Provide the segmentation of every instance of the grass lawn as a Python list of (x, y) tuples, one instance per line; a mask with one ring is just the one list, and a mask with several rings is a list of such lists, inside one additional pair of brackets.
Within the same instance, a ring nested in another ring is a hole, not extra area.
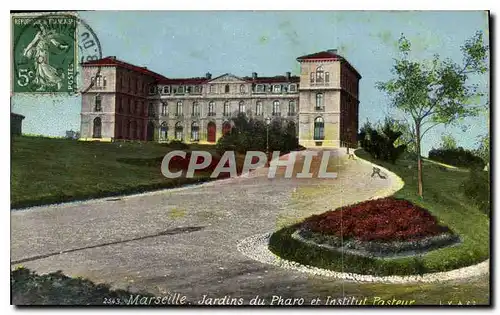
[(351, 272), (381, 275), (426, 273), (433, 272), (446, 271), (478, 263), (489, 258), (490, 242), (490, 224), (488, 216), (475, 206), (473, 202), (463, 194), (460, 188), (461, 183), (468, 178), (469, 173), (452, 171), (434, 164), (425, 165), (423, 174), (424, 190), (424, 200), (417, 196), (417, 174), (414, 161), (400, 159), (395, 165), (376, 160), (360, 149), (355, 153), (361, 158), (371, 161), (392, 171), (401, 177), (405, 183), (404, 187), (399, 191), (395, 193), (394, 197), (408, 200), (417, 205), (430, 211), (438, 220), (440, 225), (449, 227), (454, 233), (459, 235), (462, 241), (459, 245), (431, 251), (418, 257), (391, 259), (392, 260), (375, 259), (344, 254), (341, 261), (339, 253), (307, 245), (291, 238), (290, 234), (294, 232), (296, 227), (286, 227), (273, 234), (270, 243), (270, 249), (281, 257), (308, 265), (312, 265), (337, 271), (342, 268), (344, 272)]
[[(177, 186), (207, 180), (210, 174), (201, 174), (196, 178), (188, 179), (184, 178), (172, 179), (165, 178), (161, 173), (160, 167), (163, 156), (168, 152), (174, 149), (165, 144), (151, 143), (115, 142), (114, 143), (82, 142), (71, 140), (50, 138), (21, 136), (12, 138), (11, 145), (11, 208), (17, 208), (76, 200), (125, 194)], [(206, 150), (214, 153), (215, 147), (208, 145), (191, 145), (188, 151), (195, 150)]]

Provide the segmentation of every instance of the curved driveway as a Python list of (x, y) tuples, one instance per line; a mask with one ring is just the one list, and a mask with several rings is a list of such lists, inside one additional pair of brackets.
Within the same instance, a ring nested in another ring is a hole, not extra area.
[(335, 155), (329, 162), (336, 164), (337, 179), (287, 179), (282, 176), (272, 179), (267, 179), (267, 169), (256, 170), (250, 178), (237, 178), (208, 183), (203, 185), (136, 195), (38, 207), (11, 212), (11, 260), (13, 268), (19, 263), (40, 273), (62, 270), (66, 275), (86, 277), (96, 282), (105, 282), (116, 288), (147, 291), (161, 296), (168, 292), (186, 295), (189, 301), (196, 302), (205, 294), (211, 297), (243, 297), (246, 303), (253, 297), (279, 295), (283, 297), (314, 297), (319, 294), (342, 296), (343, 283), (288, 270), (283, 270), (248, 259), (236, 250), (237, 242), (248, 236), (273, 231), (283, 225), (310, 215), (373, 197), (395, 184), (392, 178), (371, 177), (371, 166), (360, 160), (347, 159), (344, 150), (334, 150)]

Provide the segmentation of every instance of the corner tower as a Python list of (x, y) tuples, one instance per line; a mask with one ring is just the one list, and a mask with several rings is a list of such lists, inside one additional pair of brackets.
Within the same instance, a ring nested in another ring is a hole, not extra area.
[(342, 56), (338, 55), (336, 50), (328, 50), (296, 58), (300, 65), (299, 110), (298, 116), (299, 124), (299, 144), (308, 147), (335, 147), (348, 146), (353, 147), (357, 146), (356, 136), (358, 131), (359, 100), (358, 96), (360, 75)]

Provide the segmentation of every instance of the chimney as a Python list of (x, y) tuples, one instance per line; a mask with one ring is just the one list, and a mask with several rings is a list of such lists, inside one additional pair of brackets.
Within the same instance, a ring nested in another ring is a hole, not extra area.
[(286, 79), (289, 80), (290, 80), (291, 76), (291, 72), (286, 72)]
[(206, 79), (210, 79), (209, 80), (212, 78), (212, 74), (209, 72), (207, 72), (206, 75)]
[(257, 73), (256, 72), (252, 72), (252, 79), (257, 79)]
[(338, 52), (338, 50), (336, 49), (329, 49), (328, 52), (333, 54), (337, 54)]

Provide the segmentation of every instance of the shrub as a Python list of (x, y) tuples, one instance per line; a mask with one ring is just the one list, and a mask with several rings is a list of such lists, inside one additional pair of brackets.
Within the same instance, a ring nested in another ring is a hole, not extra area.
[(261, 151), (263, 152), (267, 150), (267, 144), (269, 147), (269, 151), (279, 151), (283, 153), (298, 149), (298, 140), (296, 134), (296, 127), (294, 123), (288, 123), (286, 124), (281, 121), (276, 119), (272, 121), (270, 126), (266, 126), (264, 122), (258, 119), (248, 118), (245, 114), (241, 114), (233, 119), (233, 127), (230, 132), (222, 136), (218, 141), (216, 147), (217, 153), (222, 154), (226, 151), (236, 151), (242, 153), (249, 151)]
[(478, 207), (480, 209), (489, 216), (491, 211), (490, 198), (490, 175), (489, 171), (471, 170), (470, 173), (469, 178), (462, 183), (461, 188), (465, 195), (473, 200), (473, 201)]
[(466, 167), (474, 169), (483, 169), (485, 165), (484, 160), (480, 157), (475, 155), (472, 150), (467, 150), (461, 147), (457, 148), (445, 149), (442, 148), (430, 150), (428, 155), (429, 159), (451, 165), (459, 167)]
[(189, 149), (189, 145), (179, 140), (172, 140), (172, 141), (168, 143), (168, 147), (175, 149), (181, 150), (185, 150)]
[(406, 145), (400, 145), (396, 147), (394, 145), (395, 141), (403, 134), (399, 131), (393, 130), (389, 121), (386, 121), (384, 125), (378, 129), (373, 128), (369, 122), (368, 122), (362, 127), (358, 136), (361, 147), (373, 157), (380, 160), (388, 161), (394, 164), (396, 161), (406, 149)]

